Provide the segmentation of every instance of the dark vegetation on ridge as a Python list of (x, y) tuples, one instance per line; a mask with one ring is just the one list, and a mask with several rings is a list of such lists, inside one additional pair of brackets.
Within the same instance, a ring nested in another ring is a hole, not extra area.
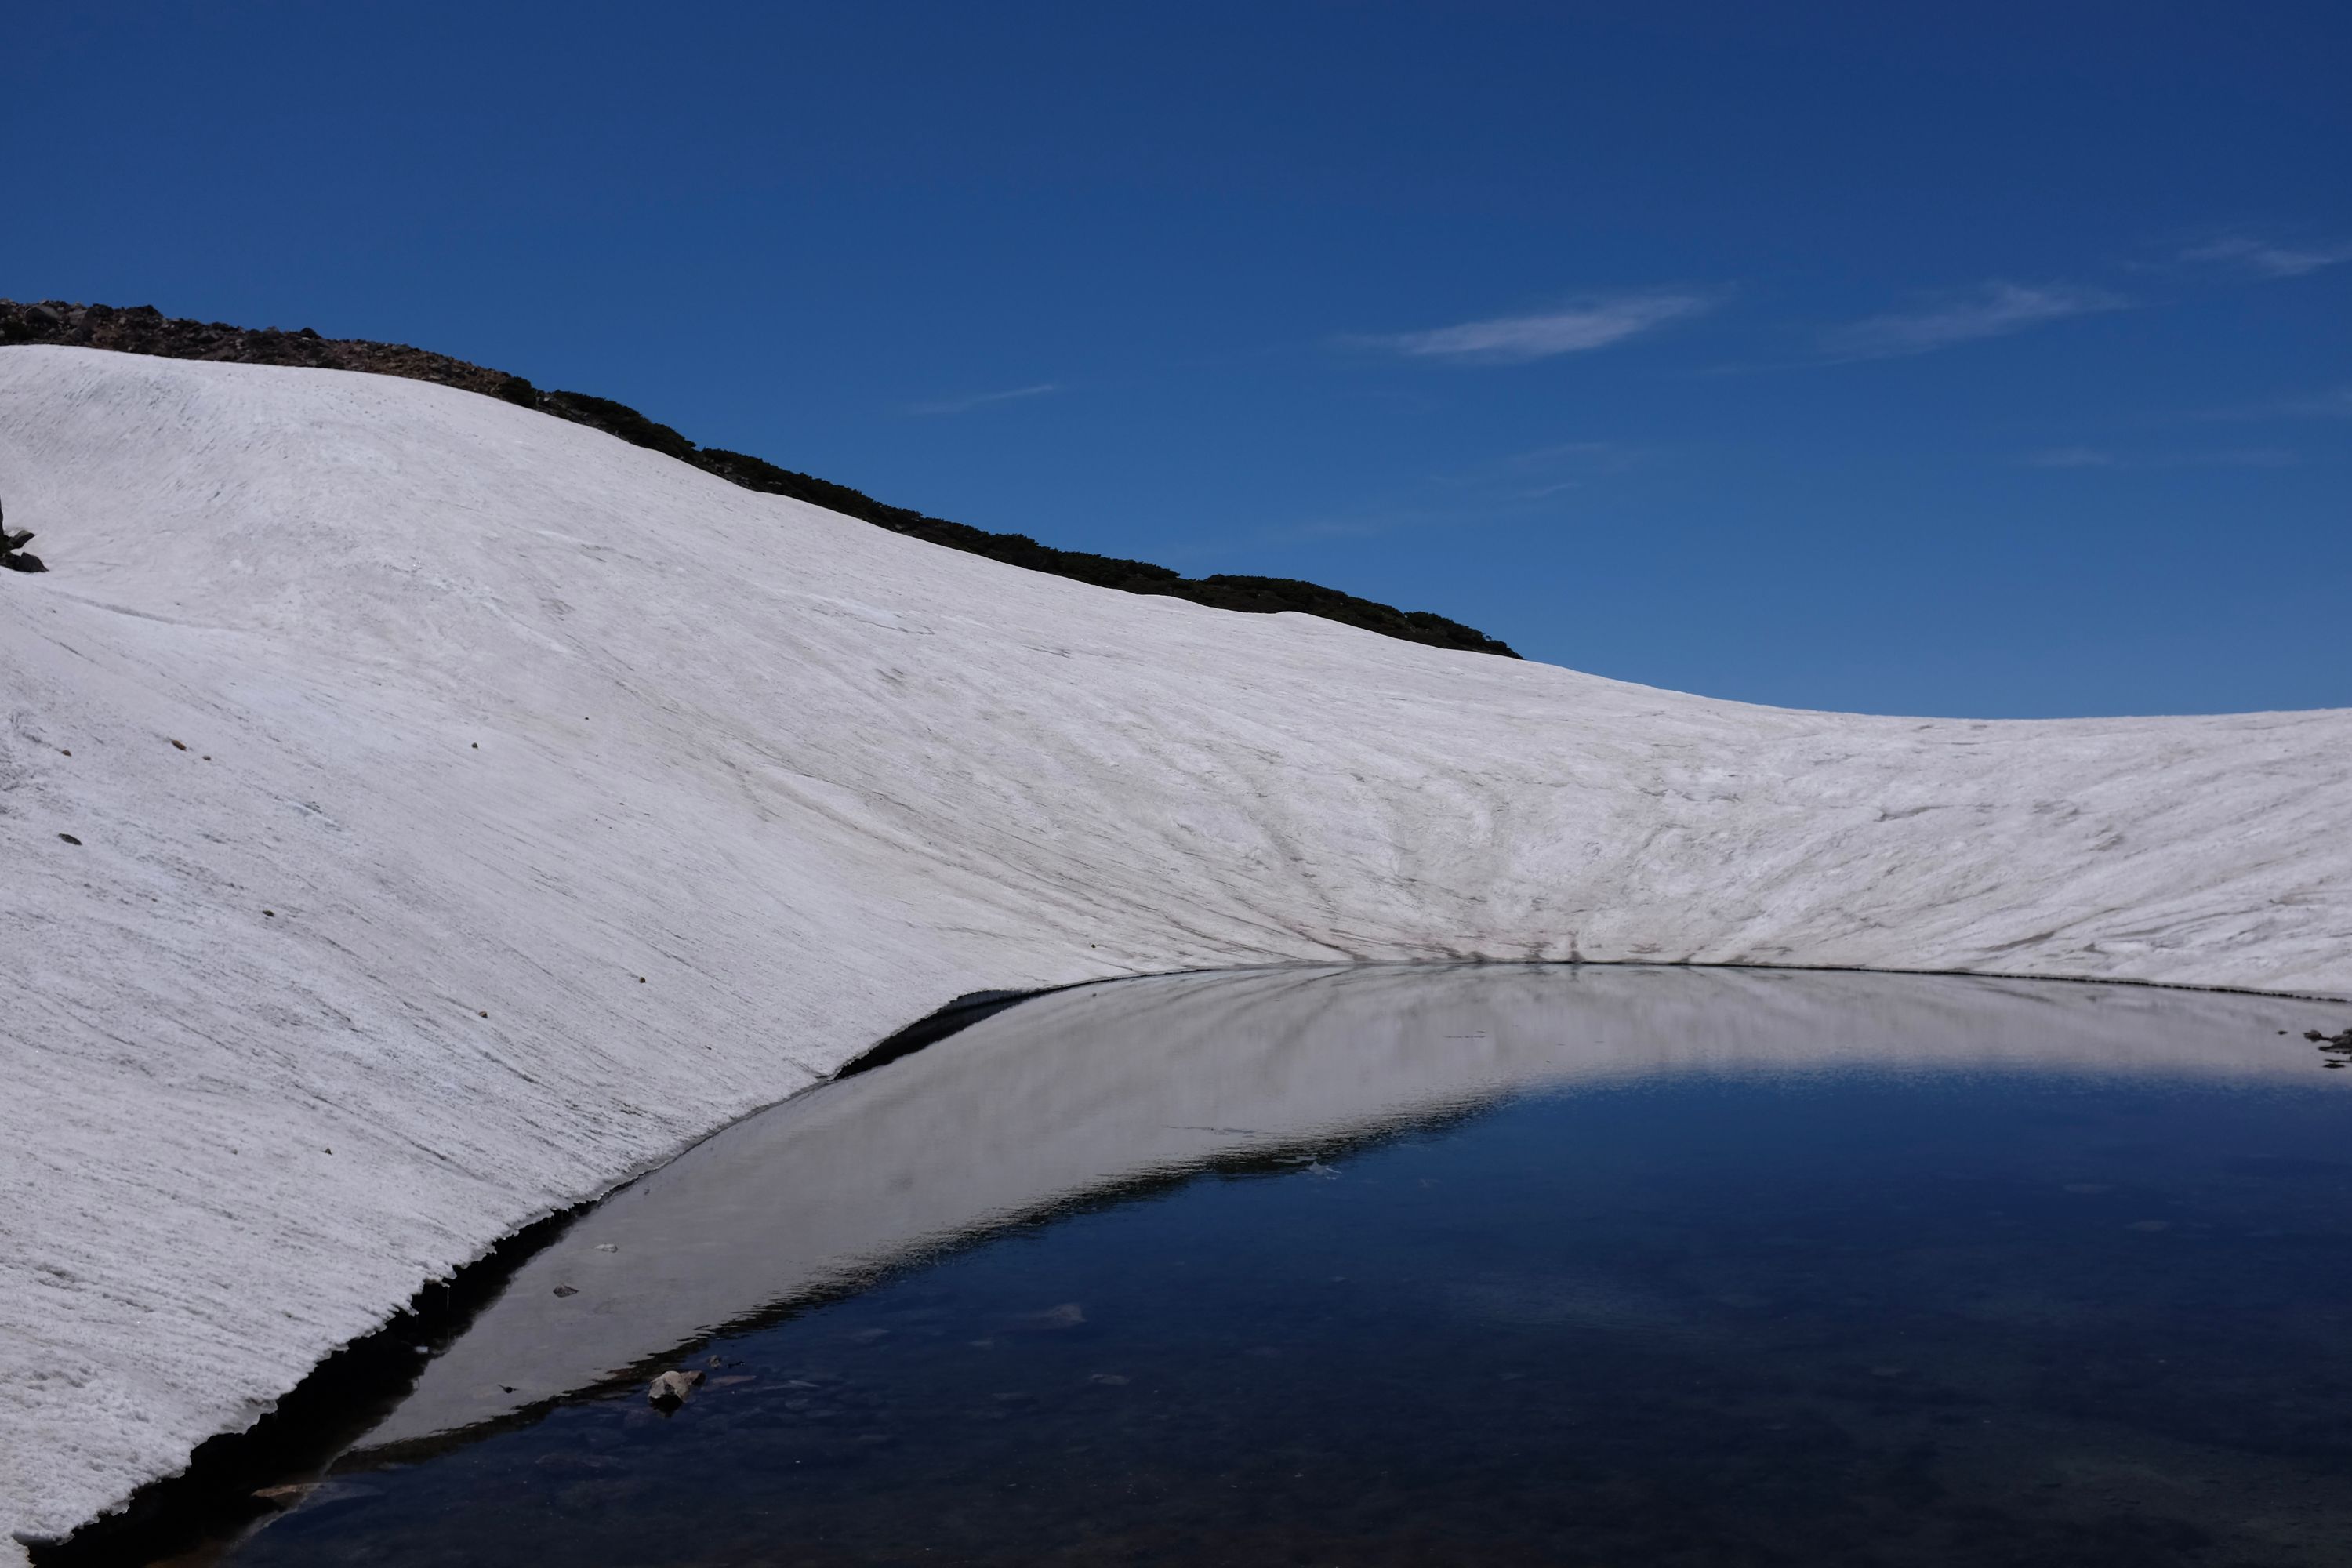
[(684, 461), (747, 489), (813, 503), (906, 535), (1028, 569), (1131, 593), (1173, 596), (1213, 607), (1252, 613), (1300, 611), (1401, 639), (1443, 647), (1518, 657), (1507, 645), (1462, 624), (1429, 612), (1408, 612), (1300, 580), (1228, 574), (1192, 578), (1151, 563), (1045, 546), (1024, 535), (992, 532), (881, 502), (856, 489), (786, 468), (746, 454), (702, 447), (626, 405), (586, 394), (541, 390), (525, 378), (404, 345), (323, 338), (313, 331), (256, 330), (164, 317), (154, 308), (0, 301), (0, 344), (56, 343), (183, 359), (350, 370), (434, 382), (499, 398), (583, 425)]

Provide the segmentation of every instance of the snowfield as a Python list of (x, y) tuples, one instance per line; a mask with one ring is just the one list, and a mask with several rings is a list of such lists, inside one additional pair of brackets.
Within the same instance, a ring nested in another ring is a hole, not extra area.
[(1358, 960), (1592, 960), (1951, 970), (2352, 994), (2352, 711), (2020, 723), (1860, 717), (1748, 707), (1391, 640), (1307, 616), (1255, 617), (1100, 590), (919, 543), (488, 398), (400, 379), (22, 347), (0, 351), (0, 498), (51, 574), (0, 574), (0, 1531), (58, 1537), (258, 1415), (324, 1356), (522, 1224), (613, 1186), (962, 993), (1189, 968)]

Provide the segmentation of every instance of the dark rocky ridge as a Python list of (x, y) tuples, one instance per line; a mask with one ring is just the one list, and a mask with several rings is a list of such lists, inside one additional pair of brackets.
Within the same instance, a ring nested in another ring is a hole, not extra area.
[(1253, 613), (1300, 611), (1405, 640), (1443, 647), (1519, 657), (1503, 642), (1435, 613), (1405, 611), (1300, 580), (1227, 574), (1193, 578), (1146, 563), (1050, 547), (1022, 534), (992, 532), (881, 502), (857, 490), (739, 453), (702, 447), (626, 405), (586, 394), (541, 390), (523, 377), (404, 345), (323, 338), (312, 330), (249, 329), (165, 317), (152, 305), (125, 308), (49, 301), (35, 305), (0, 300), (0, 344), (53, 343), (184, 359), (360, 371), (438, 383), (504, 400), (592, 427), (684, 461), (747, 489), (811, 502), (899, 533), (1022, 567), (1131, 593), (1170, 595), (1216, 608)]

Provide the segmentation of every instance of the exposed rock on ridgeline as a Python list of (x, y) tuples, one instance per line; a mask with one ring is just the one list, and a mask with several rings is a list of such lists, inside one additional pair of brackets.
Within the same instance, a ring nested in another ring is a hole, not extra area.
[(0, 344), (52, 343), (184, 359), (350, 370), (432, 382), (492, 396), (592, 427), (684, 461), (747, 489), (809, 502), (927, 542), (1032, 570), (1131, 593), (1171, 596), (1217, 608), (1251, 613), (1300, 612), (1424, 645), (1518, 658), (1507, 644), (1466, 626), (1431, 612), (1405, 611), (1301, 580), (1227, 574), (1192, 578), (1151, 563), (1046, 546), (1024, 535), (992, 532), (876, 500), (863, 492), (740, 453), (704, 447), (626, 405), (582, 393), (541, 390), (526, 378), (405, 345), (322, 337), (311, 328), (256, 330), (165, 317), (152, 304), (124, 308), (52, 301), (32, 304), (0, 300)]

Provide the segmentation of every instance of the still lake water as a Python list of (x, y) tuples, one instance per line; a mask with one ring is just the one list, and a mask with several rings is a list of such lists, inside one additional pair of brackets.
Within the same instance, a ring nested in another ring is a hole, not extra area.
[[(2352, 1009), (2251, 998), (1940, 977), (1495, 967), (1272, 972), (1125, 982), (1035, 999), (914, 1056), (742, 1122), (583, 1216), (424, 1370), (412, 1394), (308, 1497), (232, 1553), (236, 1564), (2352, 1564), (2352, 1085), (2301, 1032), (2343, 1028)], [(649, 1406), (645, 1380), (677, 1366), (706, 1379), (674, 1415)]]

